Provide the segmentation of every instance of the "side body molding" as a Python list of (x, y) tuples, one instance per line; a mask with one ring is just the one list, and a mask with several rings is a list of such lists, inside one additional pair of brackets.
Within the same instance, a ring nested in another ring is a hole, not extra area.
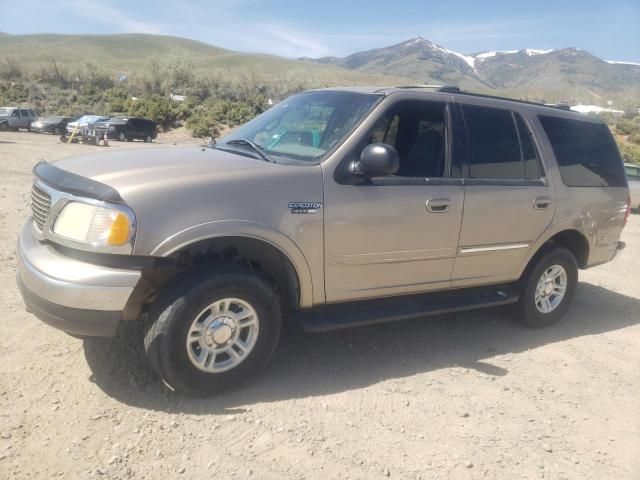
[(313, 306), (313, 282), (310, 268), (304, 255), (295, 242), (282, 233), (256, 222), (237, 220), (220, 220), (192, 226), (173, 235), (165, 240), (153, 249), (150, 255), (165, 257), (170, 255), (193, 243), (209, 239), (224, 237), (246, 237), (264, 241), (270, 244), (282, 252), (291, 262), (296, 271), (300, 284), (300, 308), (307, 308)]

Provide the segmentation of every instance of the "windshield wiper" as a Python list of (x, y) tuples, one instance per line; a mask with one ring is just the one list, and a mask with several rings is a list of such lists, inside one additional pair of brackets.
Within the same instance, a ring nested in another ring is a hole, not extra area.
[(272, 163), (276, 163), (274, 159), (273, 159), (259, 146), (253, 142), (245, 139), (233, 139), (224, 143), (227, 145), (244, 145), (249, 147), (256, 152), (261, 159), (268, 162)]

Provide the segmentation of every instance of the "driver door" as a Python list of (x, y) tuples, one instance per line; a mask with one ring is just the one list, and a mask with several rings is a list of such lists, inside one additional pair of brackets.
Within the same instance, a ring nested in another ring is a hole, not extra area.
[[(464, 190), (460, 179), (451, 177), (450, 119), (448, 102), (424, 100), (425, 96), (413, 99), (394, 101), (380, 115), (375, 126), (341, 164), (333, 177), (327, 175), (325, 181), (325, 286), (327, 303), (423, 292), (450, 287), (452, 271), (457, 250), (464, 198)], [(358, 158), (365, 145), (376, 142), (388, 143), (399, 151), (400, 168), (396, 175), (365, 180), (350, 173), (350, 164)]]

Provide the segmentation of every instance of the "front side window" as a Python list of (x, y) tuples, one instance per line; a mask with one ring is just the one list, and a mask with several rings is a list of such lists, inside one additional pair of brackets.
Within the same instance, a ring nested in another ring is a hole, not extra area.
[(386, 143), (396, 148), (400, 159), (399, 169), (396, 175), (402, 177), (437, 178), (444, 176), (445, 170), (446, 137), (445, 132), (445, 120), (446, 104), (441, 102), (421, 101), (403, 101), (395, 105), (380, 118), (367, 138), (367, 143)]
[(539, 118), (553, 149), (560, 171), (563, 182), (569, 187), (583, 187), (600, 186), (623, 187), (627, 185), (622, 160), (612, 135), (606, 125), (589, 121), (542, 115)]
[(11, 114), (11, 117), (19, 117), (20, 115), (19, 110), (13, 110)]
[(533, 144), (530, 131), (521, 117), (509, 110), (469, 105), (464, 105), (462, 108), (467, 137), (468, 157), (468, 178), (510, 180), (539, 179), (540, 172), (535, 148)]
[(241, 145), (227, 143), (233, 140), (247, 140), (254, 143), (276, 161), (289, 159), (308, 162), (316, 162), (320, 160), (342, 140), (366, 115), (382, 97), (378, 95), (335, 91), (318, 91), (300, 94), (289, 98), (219, 140), (219, 146), (237, 149), (245, 149)]

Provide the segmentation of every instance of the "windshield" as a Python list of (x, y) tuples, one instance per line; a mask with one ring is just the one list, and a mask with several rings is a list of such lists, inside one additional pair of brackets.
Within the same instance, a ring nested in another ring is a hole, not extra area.
[(59, 116), (55, 116), (53, 117), (49, 117), (42, 120), (42, 123), (58, 123), (63, 120), (64, 117)]
[(7, 116), (11, 114), (12, 109), (8, 108), (0, 108), (0, 116)]
[(361, 93), (334, 91), (318, 91), (305, 93), (291, 97), (221, 139), (219, 145), (236, 149), (246, 147), (228, 142), (241, 139), (252, 142), (277, 161), (280, 157), (316, 163), (356, 126), (382, 96)]

